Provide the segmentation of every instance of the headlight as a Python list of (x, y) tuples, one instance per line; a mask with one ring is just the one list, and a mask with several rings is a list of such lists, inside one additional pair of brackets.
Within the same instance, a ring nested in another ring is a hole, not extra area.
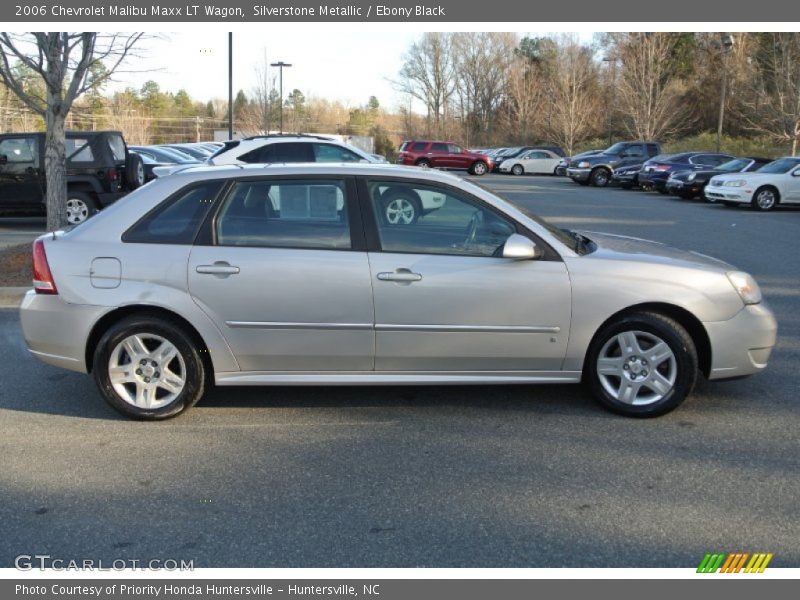
[(688, 175), (687, 180), (688, 181), (690, 182), (695, 180), (696, 178), (696, 173), (692, 173)]
[(739, 271), (727, 272), (727, 277), (743, 301), (746, 305), (757, 304), (762, 301), (762, 295), (759, 287), (754, 278), (747, 273)]
[(577, 167), (580, 168), (588, 168), (592, 165), (588, 162), (586, 161), (582, 161), (578, 163)]
[(729, 180), (731, 181), (727, 181), (723, 182), (723, 186), (730, 187), (740, 187), (745, 186), (747, 182), (744, 180)]

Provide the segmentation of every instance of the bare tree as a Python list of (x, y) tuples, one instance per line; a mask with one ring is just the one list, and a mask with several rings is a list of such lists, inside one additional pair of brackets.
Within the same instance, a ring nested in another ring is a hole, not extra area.
[(447, 118), (450, 104), (455, 88), (455, 74), (453, 58), (452, 33), (429, 32), (424, 34), (420, 41), (413, 44), (404, 58), (404, 64), (400, 72), (400, 80), (395, 82), (398, 89), (423, 102), (426, 108), (429, 127), (433, 128), (432, 132), (438, 135), (442, 130), (442, 126)]
[(555, 63), (547, 72), (549, 76), (548, 84), (551, 106), (551, 116), (548, 120), (547, 129), (550, 139), (563, 147), (568, 155), (572, 154), (577, 143), (583, 140), (596, 129), (596, 121), (599, 110), (601, 95), (599, 91), (597, 64), (593, 61), (591, 48), (580, 45), (574, 37), (565, 36), (557, 40), (556, 53), (553, 59)]
[(796, 33), (763, 33), (754, 35), (758, 37), (753, 45), (750, 63), (751, 74), (739, 115), (745, 122), (748, 130), (766, 135), (778, 142), (791, 144), (791, 151), (793, 156), (797, 154), (800, 137), (800, 36)]
[(620, 113), (627, 116), (624, 124), (629, 133), (641, 139), (657, 139), (676, 134), (688, 125), (689, 112), (683, 110), (682, 103), (685, 83), (680, 76), (675, 52), (679, 39), (679, 34), (657, 32), (653, 33), (610, 33), (609, 37), (611, 44), (610, 53), (622, 66), (617, 82), (616, 99)]
[[(67, 193), (66, 175), (65, 122), (75, 99), (99, 83), (97, 79), (86, 78), (93, 66), (103, 63), (105, 67), (103, 78), (110, 78), (120, 67), (142, 37), (142, 33), (129, 34), (85, 32), (45, 32), (17, 33), (0, 32), (0, 80), (26, 105), (45, 120), (45, 170), (47, 186), (47, 225), (52, 231), (66, 225), (66, 209), (65, 204)], [(19, 62), (35, 74), (44, 83), (44, 94), (32, 93), (18, 76), (15, 67)]]

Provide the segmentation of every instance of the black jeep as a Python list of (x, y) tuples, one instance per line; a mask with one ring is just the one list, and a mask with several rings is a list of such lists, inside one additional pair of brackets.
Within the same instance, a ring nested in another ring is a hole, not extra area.
[[(66, 203), (67, 219), (70, 224), (77, 224), (130, 191), (144, 185), (145, 175), (141, 157), (129, 152), (122, 134), (118, 131), (66, 132), (67, 178), (68, 195)], [(0, 213), (35, 215), (46, 214), (46, 184), (44, 166), (44, 152), (45, 134), (41, 132), (28, 133), (12, 133), (0, 135)]]

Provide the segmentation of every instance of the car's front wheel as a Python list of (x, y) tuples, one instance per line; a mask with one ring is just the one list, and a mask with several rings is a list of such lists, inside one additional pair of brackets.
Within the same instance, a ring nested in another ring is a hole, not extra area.
[(598, 187), (604, 187), (609, 184), (611, 175), (608, 169), (602, 167), (596, 169), (592, 171), (590, 179), (593, 186)]
[(142, 314), (126, 318), (110, 328), (101, 338), (95, 350), (93, 360), (93, 372), (96, 383), (107, 402), (117, 411), (129, 417), (147, 420), (157, 420), (173, 417), (192, 406), (203, 396), (205, 384), (205, 369), (196, 344), (186, 332), (177, 324), (157, 316)]
[(511, 171), (513, 175), (520, 176), (524, 174), (524, 168), (522, 165), (518, 164), (512, 167)]
[(594, 396), (608, 410), (631, 417), (653, 417), (669, 412), (681, 404), (694, 387), (698, 372), (698, 360), (695, 346), (686, 329), (674, 320), (659, 313), (642, 312), (628, 315), (610, 323), (599, 332), (593, 341), (588, 352), (586, 374)]
[(754, 209), (761, 211), (768, 211), (773, 209), (779, 202), (779, 195), (777, 189), (770, 186), (765, 186), (756, 191), (752, 199), (751, 204)]

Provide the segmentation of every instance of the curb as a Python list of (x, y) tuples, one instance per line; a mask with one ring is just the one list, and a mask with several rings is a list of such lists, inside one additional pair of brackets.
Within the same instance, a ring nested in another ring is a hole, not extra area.
[(0, 308), (18, 308), (24, 295), (31, 288), (27, 287), (0, 287)]

